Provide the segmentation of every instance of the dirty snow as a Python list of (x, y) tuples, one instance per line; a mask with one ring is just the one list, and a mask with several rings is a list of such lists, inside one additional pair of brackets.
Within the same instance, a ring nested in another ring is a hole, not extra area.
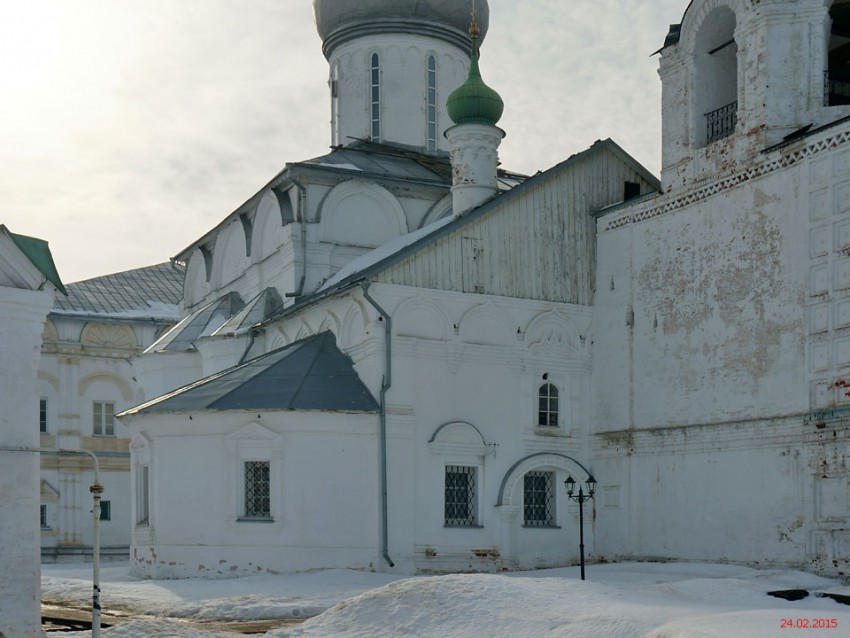
[[(815, 593), (850, 594), (850, 587), (808, 573), (783, 570), (759, 570), (733, 565), (682, 563), (625, 563), (588, 566), (588, 581), (580, 582), (577, 567), (495, 575), (469, 574), (407, 578), (358, 571), (336, 570), (284, 575), (266, 575), (226, 580), (138, 580), (127, 576), (127, 563), (107, 565), (102, 571), (104, 611), (116, 610), (159, 617), (118, 625), (103, 632), (104, 638), (221, 638), (238, 634), (208, 632), (187, 625), (185, 621), (290, 618), (322, 613), (302, 624), (269, 632), (268, 638), (421, 638), (550, 637), (670, 638), (790, 636), (817, 633), (828, 636), (850, 635), (850, 608)], [(45, 602), (85, 606), (91, 593), (90, 565), (44, 565), (43, 586)], [(813, 594), (795, 603), (767, 596), (768, 590), (804, 588)], [(782, 619), (808, 621), (809, 629), (782, 628)], [(837, 624), (836, 629), (813, 628), (817, 619)], [(87, 637), (85, 631), (61, 635)]]

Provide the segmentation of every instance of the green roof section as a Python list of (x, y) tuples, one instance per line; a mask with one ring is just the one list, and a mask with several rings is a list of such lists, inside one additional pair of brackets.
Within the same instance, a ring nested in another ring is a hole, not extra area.
[(13, 242), (37, 269), (62, 293), (67, 296), (67, 291), (60, 278), (47, 242), (40, 239), (13, 233), (4, 225), (0, 224), (0, 230), (8, 235)]
[(502, 116), (504, 109), (503, 101), (497, 92), (485, 84), (481, 76), (478, 63), (479, 54), (476, 50), (472, 56), (469, 74), (465, 82), (448, 96), (446, 105), (449, 116), (455, 124), (477, 123), (495, 126)]

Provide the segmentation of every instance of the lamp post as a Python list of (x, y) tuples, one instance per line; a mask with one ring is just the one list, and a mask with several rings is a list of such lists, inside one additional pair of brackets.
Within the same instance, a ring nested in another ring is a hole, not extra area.
[(593, 499), (597, 483), (593, 476), (589, 474), (586, 484), (588, 493), (584, 494), (582, 486), (580, 484), (578, 494), (574, 494), (575, 487), (576, 483), (572, 476), (568, 476), (564, 483), (567, 493), (568, 498), (579, 504), (580, 524), (580, 558), (581, 580), (585, 580), (585, 562), (583, 532), (583, 504), (587, 501)]

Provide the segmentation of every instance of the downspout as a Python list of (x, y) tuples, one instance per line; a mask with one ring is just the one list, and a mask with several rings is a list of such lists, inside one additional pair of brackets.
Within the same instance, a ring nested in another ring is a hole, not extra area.
[(385, 372), (380, 391), (380, 412), (379, 416), (380, 428), (380, 454), (381, 488), (382, 532), (382, 543), (381, 548), (382, 556), (390, 567), (394, 567), (394, 563), (388, 553), (388, 490), (387, 467), (387, 436), (386, 413), (386, 394), (392, 384), (391, 351), (391, 317), (368, 293), (370, 282), (362, 282), (361, 287), (364, 297), (383, 318), (385, 325)]
[(306, 278), (307, 260), (307, 246), (305, 213), (306, 203), (306, 188), (299, 182), (293, 178), (290, 178), (291, 183), (299, 190), (299, 198), (298, 209), (300, 222), (302, 257), (302, 275), (297, 290), (291, 293), (285, 293), (285, 297), (293, 298), (302, 296)]
[(248, 339), (246, 347), (237, 364), (240, 365), (244, 363), (248, 355), (254, 344), (256, 331), (253, 327), (249, 330)]

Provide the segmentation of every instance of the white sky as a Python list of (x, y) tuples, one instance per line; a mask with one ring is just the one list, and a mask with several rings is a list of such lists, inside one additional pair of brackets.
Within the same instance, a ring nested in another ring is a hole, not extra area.
[[(287, 163), (325, 154), (330, 143), (327, 71), (309, 0), (0, 0), (0, 220), (14, 232), (48, 239), (63, 281), (70, 282), (165, 261), (203, 234), (254, 193)], [(680, 21), (688, 0), (490, 0), (490, 31), (482, 50), (481, 70), (486, 82), (501, 93), (507, 107), (500, 126), (508, 132), (499, 152), (504, 168), (530, 174), (547, 168), (609, 136), (657, 175), (660, 167), (660, 84), (654, 52), (661, 46), (669, 25)]]

